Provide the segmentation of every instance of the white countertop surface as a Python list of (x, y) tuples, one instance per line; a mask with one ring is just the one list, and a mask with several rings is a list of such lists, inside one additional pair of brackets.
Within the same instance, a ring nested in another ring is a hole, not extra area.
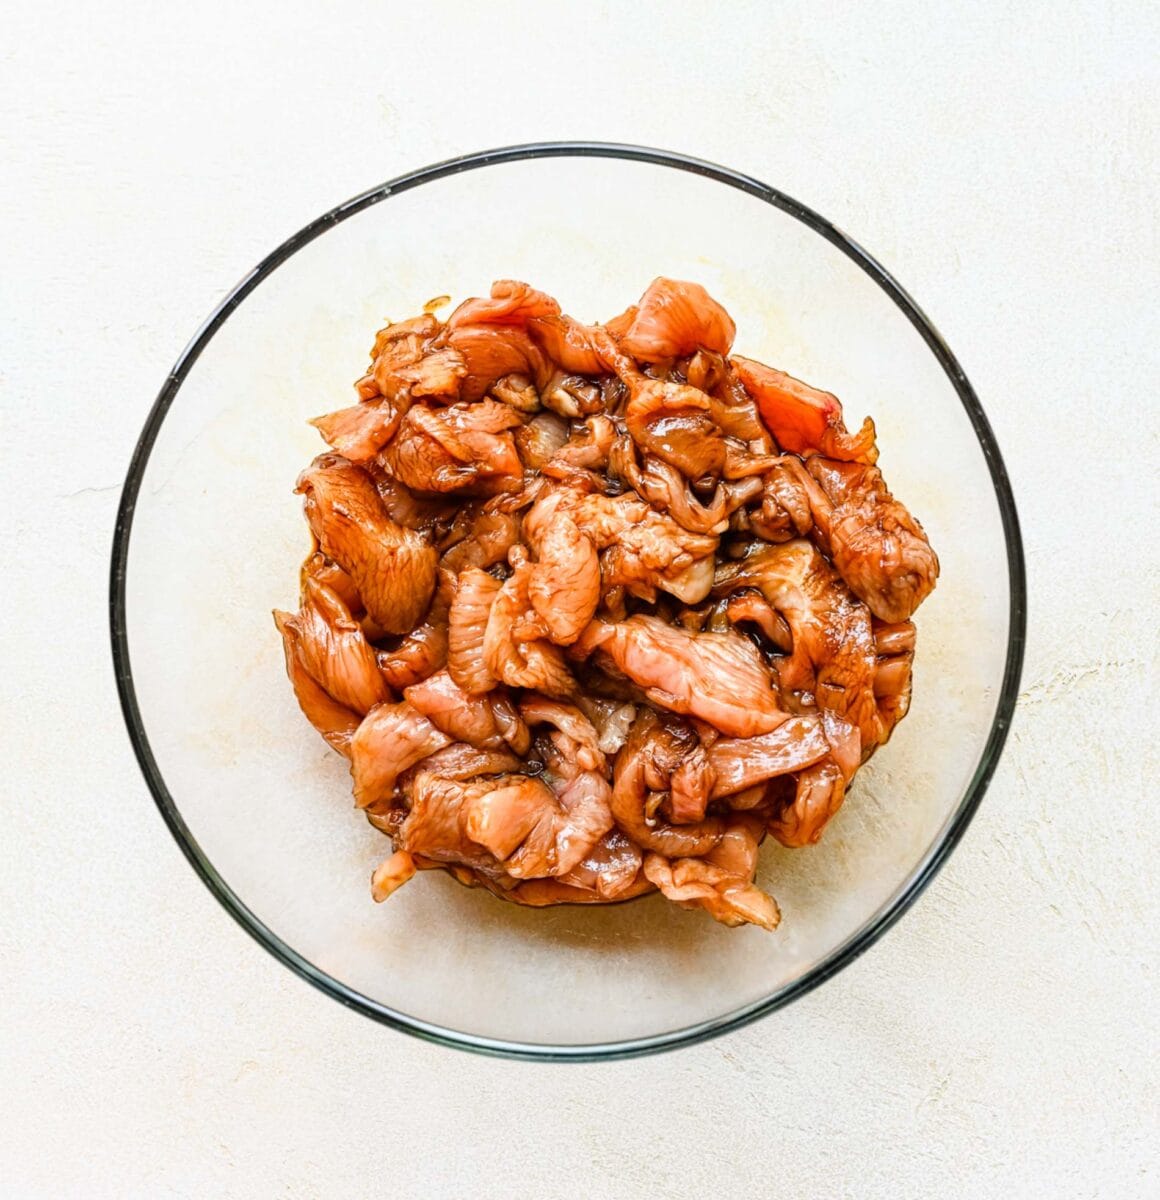
[[(0, 1193), (12, 1197), (423, 1196), (1151, 1197), (1160, 1194), (1156, 706), (1158, 554), (1156, 298), (1160, 9), (1144, 3), (927, 5), (243, 5), (29, 5), (7, 13), (0, 59), (0, 447), (8, 532), (3, 624), (4, 827), (0, 848)], [(106, 567), (121, 478), (155, 392), (187, 338), (226, 290), (276, 243), (331, 205), (393, 174), (471, 149), (564, 136), (674, 147), (750, 172), (809, 204), (850, 232), (900, 278), (949, 340), (988, 410), (1016, 489), (1028, 557), (1031, 626), (1021, 701), (1003, 763), (967, 836), (933, 886), (885, 939), (819, 991), (747, 1029), (686, 1051), (611, 1065), (559, 1066), (491, 1061), (418, 1043), (345, 1010), (278, 965), (235, 925), (189, 869), (158, 815), (131, 755), (115, 695), (107, 640)]]

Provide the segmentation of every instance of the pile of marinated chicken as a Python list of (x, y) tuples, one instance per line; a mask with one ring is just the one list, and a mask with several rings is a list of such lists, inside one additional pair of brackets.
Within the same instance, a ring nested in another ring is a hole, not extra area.
[(915, 629), (909, 618), (935, 584), (939, 563), (918, 523), (890, 493), (878, 469), (873, 422), (849, 433), (837, 398), (732, 351), (734, 321), (699, 285), (659, 278), (628, 311), (601, 326), (568, 318), (553, 298), (522, 283), (503, 280), (441, 321), (430, 313), (381, 330), (355, 404), (313, 421), (330, 448), (297, 481), (316, 548), (302, 567), (300, 611), (275, 615), (298, 704), (329, 745), (349, 758), (356, 803), (394, 847), (371, 880), (377, 901), (430, 867), (525, 905), (619, 902), (656, 889), (678, 905), (703, 908), (724, 924), (778, 925), (778, 906), (754, 881), (759, 845), (767, 833), (788, 847), (816, 842), (859, 769), (908, 710)]

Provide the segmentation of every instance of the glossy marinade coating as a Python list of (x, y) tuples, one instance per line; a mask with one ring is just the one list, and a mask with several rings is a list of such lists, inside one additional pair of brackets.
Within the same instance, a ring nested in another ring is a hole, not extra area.
[(298, 479), (315, 548), (302, 567), (300, 610), (275, 613), (295, 694), (305, 714), (331, 746), (350, 759), (355, 801), (394, 845), (371, 882), (380, 901), (424, 868), (445, 868), (460, 880), (524, 905), (614, 902), (653, 891), (729, 924), (777, 925), (778, 907), (754, 882), (758, 848), (767, 832), (789, 847), (815, 842), (840, 806), (858, 767), (887, 739), (908, 708), (915, 633), (910, 616), (936, 583), (939, 563), (919, 524), (885, 486), (871, 420), (849, 433), (837, 397), (733, 352), (735, 322), (699, 284), (657, 278), (636, 305), (601, 326), (567, 317), (553, 298), (519, 281), (500, 281), (441, 321), (428, 314), (380, 330), (354, 404), (312, 421), (330, 447)]

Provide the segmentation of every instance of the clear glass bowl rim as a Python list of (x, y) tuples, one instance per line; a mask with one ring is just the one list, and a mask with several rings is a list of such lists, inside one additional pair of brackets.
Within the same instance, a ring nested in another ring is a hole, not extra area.
[[(318, 989), (351, 1008), (399, 1031), (445, 1046), (512, 1058), (548, 1061), (587, 1061), (626, 1058), (697, 1043), (752, 1022), (810, 991), (845, 967), (878, 940), (910, 907), (941, 868), (965, 832), (996, 769), (1011, 724), (1021, 677), (1026, 631), (1026, 582), (1024, 556), (1015, 501), (999, 447), (972, 385), (934, 325), (891, 274), (860, 245), (813, 210), (780, 191), (743, 173), (677, 152), (635, 145), (584, 141), (553, 141), (509, 146), (460, 156), (396, 177), (337, 206), (294, 234), (250, 271), (216, 307), (183, 350), (156, 397), (131, 458), (116, 517), (110, 576), (109, 615), (115, 678), (124, 719), (137, 761), (167, 826), (194, 870), (229, 914), (272, 955)], [(917, 330), (948, 376), (970, 420), (990, 471), (1004, 533), (1009, 583), (1009, 628), (1004, 673), (995, 717), (974, 775), (939, 841), (930, 848), (896, 896), (802, 976), (756, 1002), (703, 1022), (645, 1037), (613, 1042), (555, 1046), (484, 1037), (440, 1026), (392, 1008), (354, 990), (302, 957), (250, 911), (201, 850), (169, 791), (149, 743), (138, 704), (130, 661), (126, 617), (126, 581), (133, 516), (149, 456), (167, 413), (201, 352), (233, 311), (267, 277), (296, 252), (340, 222), (396, 194), (462, 172), (506, 163), (560, 157), (589, 157), (628, 160), (696, 174), (745, 192), (787, 213), (833, 244), (875, 281)]]

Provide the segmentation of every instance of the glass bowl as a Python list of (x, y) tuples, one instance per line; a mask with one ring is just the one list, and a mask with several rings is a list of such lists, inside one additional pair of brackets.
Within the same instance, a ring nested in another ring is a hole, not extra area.
[[(118, 516), (112, 560), (111, 621), (117, 683), (131, 738), (150, 789), (188, 860), (227, 910), (271, 953), (327, 994), (395, 1028), (450, 1045), (526, 1058), (615, 1058), (693, 1042), (766, 1014), (822, 982), (868, 947), (911, 905), (962, 835), (996, 766), (1015, 704), (1024, 638), (1025, 582), (1015, 506), (996, 442), (968, 380), (931, 323), (878, 262), (817, 214), (760, 181), (676, 154), (616, 144), (558, 143), (507, 148), (456, 159), (390, 181), (325, 214), (272, 253), (229, 294), (183, 352), (152, 408), (130, 466)], [(873, 414), (887, 482), (922, 521), (943, 562), (939, 587), (919, 612), (913, 708), (890, 742), (862, 771), (819, 846), (791, 850), (766, 842), (759, 877), (784, 912), (777, 933), (724, 927), (654, 896), (611, 907), (516, 908), (437, 872), (424, 873), (381, 906), (371, 902), (368, 877), (390, 846), (352, 807), (346, 760), (329, 751), (301, 716), (286, 678), (271, 609), (292, 606), (309, 535), (293, 488), (298, 471), (323, 447), (306, 419), (349, 403), (377, 328), (418, 311), (430, 297), (485, 294), (493, 278), (525, 278), (585, 321), (616, 315), (658, 274), (701, 281), (736, 319), (739, 349), (840, 395), (851, 429)]]

